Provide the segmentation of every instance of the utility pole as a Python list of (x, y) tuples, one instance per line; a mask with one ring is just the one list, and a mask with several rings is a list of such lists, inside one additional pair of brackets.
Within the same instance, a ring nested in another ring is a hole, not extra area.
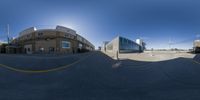
[(7, 40), (9, 45), (10, 41), (9, 36), (10, 33), (9, 28), (9, 24), (7, 24)]
[(169, 47), (169, 51), (171, 48), (171, 38), (169, 38), (169, 43), (168, 41)]

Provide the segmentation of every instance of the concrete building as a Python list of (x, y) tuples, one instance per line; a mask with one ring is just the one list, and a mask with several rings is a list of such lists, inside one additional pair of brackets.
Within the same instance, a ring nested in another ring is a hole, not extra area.
[(106, 52), (106, 45), (110, 42), (108, 41), (104, 41), (101, 47), (101, 51)]
[(144, 47), (141, 46), (143, 45), (138, 44), (133, 41), (123, 37), (119, 36), (115, 38), (106, 45), (106, 52), (111, 52), (116, 53), (114, 52), (125, 53), (139, 52), (143, 52), (144, 48)]
[(141, 49), (144, 50), (146, 49), (146, 43), (141, 39), (136, 39), (136, 43), (141, 46)]
[(75, 33), (77, 32), (73, 30), (72, 29), (61, 26), (56, 26), (56, 29), (40, 29), (38, 30), (34, 27), (29, 28), (19, 33), (19, 37), (13, 39), (11, 43), (7, 48), (8, 53), (25, 53), (29, 54), (38, 53), (62, 53), (60, 54), (69, 53), (73, 53), (90, 51), (94, 50), (95, 46), (83, 37)]

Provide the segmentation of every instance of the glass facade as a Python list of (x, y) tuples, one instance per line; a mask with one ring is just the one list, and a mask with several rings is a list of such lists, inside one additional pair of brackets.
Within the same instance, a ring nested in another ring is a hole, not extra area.
[(125, 38), (119, 37), (119, 52), (136, 52), (140, 51), (140, 49), (141, 47), (137, 44), (134, 42), (130, 40)]
[(62, 41), (62, 48), (70, 48), (70, 42), (66, 41)]

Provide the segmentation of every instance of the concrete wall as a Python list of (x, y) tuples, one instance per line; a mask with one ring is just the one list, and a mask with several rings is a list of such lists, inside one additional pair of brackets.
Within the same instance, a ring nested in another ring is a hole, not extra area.
[[(114, 38), (111, 42), (109, 42), (106, 46), (106, 52), (110, 52), (114, 53), (118, 51), (119, 51), (119, 37)], [(109, 46), (112, 45), (113, 46), (112, 50), (109, 50)]]
[[(21, 46), (23, 48), (28, 45), (32, 45), (32, 53), (37, 53), (41, 52), (41, 47), (42, 48), (44, 49), (43, 52), (44, 53), (48, 53), (53, 49), (55, 53), (76, 53), (78, 50), (78, 45), (79, 43), (83, 44), (83, 48), (85, 51), (90, 50), (94, 50), (94, 46), (87, 40), (79, 35), (78, 36), (81, 37), (81, 41), (79, 40), (77, 40), (77, 35), (76, 37), (74, 33), (76, 31), (68, 31), (68, 29), (60, 31), (60, 29), (41, 29), (43, 30), (38, 30), (31, 33), (24, 33), (19, 37), (13, 40), (12, 43), (13, 44)], [(62, 41), (66, 41), (70, 42), (70, 48), (62, 48), (61, 45)], [(24, 49), (20, 50), (24, 53), (25, 53), (25, 50)], [(73, 32), (73, 35), (72, 33), (71, 33), (69, 32)], [(25, 32), (27, 31), (22, 31)], [(65, 31), (67, 32), (62, 32)]]
[[(51, 50), (48, 49), (53, 48), (54, 48), (55, 52), (56, 50), (56, 40), (54, 39), (50, 40), (41, 40), (35, 41), (35, 53), (42, 51), (43, 52), (47, 53)], [(45, 50), (40, 50), (43, 48)]]
[(27, 44), (29, 45), (24, 45), (24, 49), (26, 54), (32, 54), (33, 52), (32, 46), (33, 48), (32, 44)]

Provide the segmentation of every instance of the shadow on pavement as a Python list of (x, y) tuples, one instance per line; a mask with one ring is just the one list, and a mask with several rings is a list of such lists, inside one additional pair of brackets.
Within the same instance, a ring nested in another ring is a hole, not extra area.
[(51, 73), (39, 74), (28, 74), (14, 73), (1, 69), (0, 78), (0, 100), (28, 100), (32, 99), (41, 100), (163, 100), (161, 99), (170, 100), (200, 100), (200, 68), (199, 64), (192, 62), (192, 59), (184, 58), (178, 58), (164, 61), (156, 62), (150, 62), (136, 61), (128, 59), (115, 60), (111, 58), (103, 53), (99, 52), (95, 52), (86, 59), (72, 66), (68, 69), (55, 72)]
[(75, 62), (88, 55), (90, 54), (88, 53), (84, 53), (86, 54), (79, 54), (63, 56), (57, 57), (59, 56), (50, 56), (30, 55), (32, 56), (28, 55), (0, 55), (0, 64), (2, 64), (11, 67), (16, 68), (22, 70), (45, 70), (52, 69), (67, 65), (71, 64)]
[(198, 54), (192, 59), (200, 63), (200, 54)]
[[(136, 73), (141, 73), (145, 74), (145, 72), (159, 71), (160, 73), (160, 75), (164, 75), (169, 79), (180, 84), (191, 85), (200, 87), (200, 64), (194, 63), (193, 60), (198, 61), (200, 61), (200, 55), (196, 55), (193, 59), (180, 57), (178, 58), (163, 61), (153, 62), (139, 61), (127, 59), (121, 59), (117, 60), (113, 59), (107, 55), (103, 53), (101, 54), (106, 55), (104, 56), (108, 57), (114, 61), (112, 61), (113, 63), (112, 68), (117, 71), (120, 72), (117, 74), (120, 76), (126, 75), (124, 76), (132, 78), (135, 72)], [(139, 77), (141, 76), (136, 76)], [(119, 74), (120, 73), (120, 75)]]

